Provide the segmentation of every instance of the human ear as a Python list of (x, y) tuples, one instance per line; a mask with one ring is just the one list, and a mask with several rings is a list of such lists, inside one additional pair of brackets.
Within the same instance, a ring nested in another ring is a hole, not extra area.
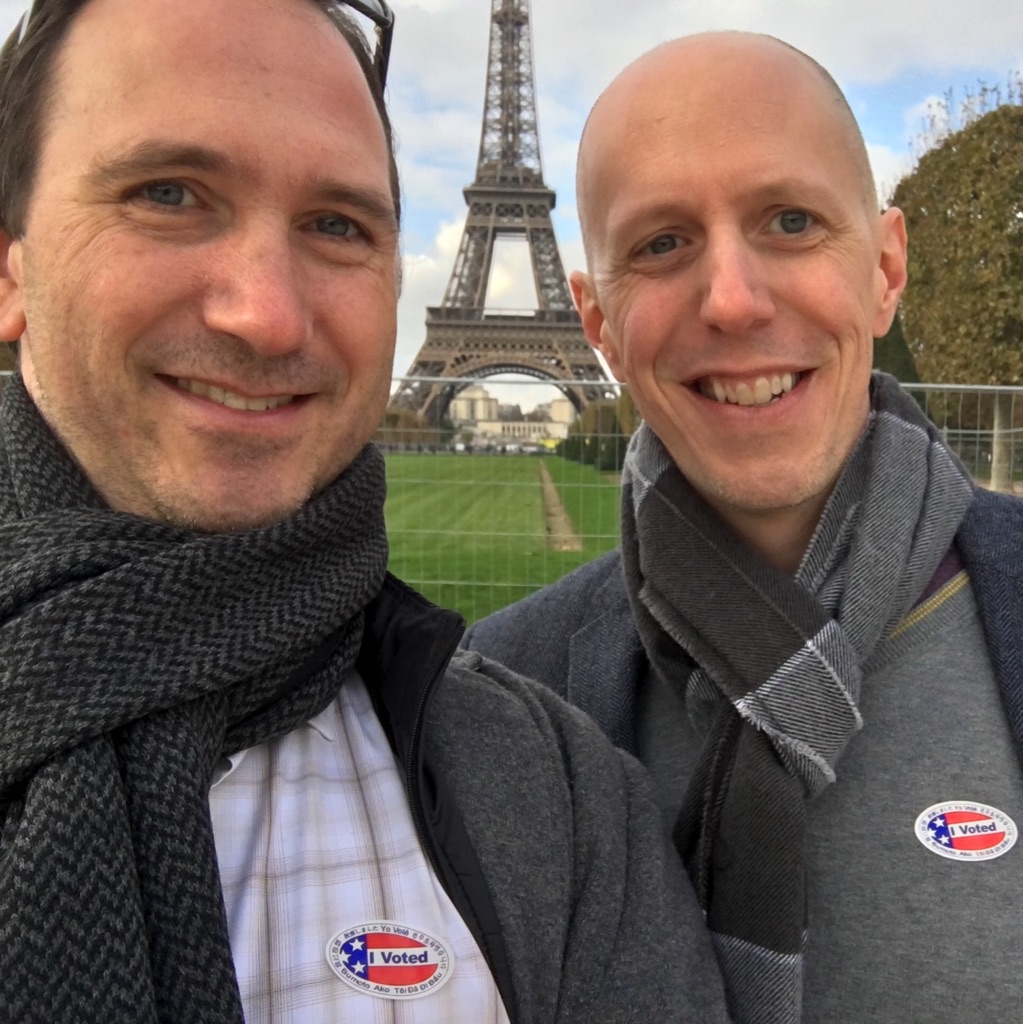
[(23, 301), (22, 248), (21, 242), (0, 231), (0, 342), (14, 342), (21, 338), (26, 326)]
[(589, 344), (602, 354), (615, 378), (620, 382), (625, 382), (619, 345), (601, 310), (591, 274), (576, 270), (571, 273), (569, 282), (574, 302), (581, 319), (584, 333)]
[(907, 236), (904, 217), (901, 210), (892, 206), (881, 215), (880, 230), (881, 234), (880, 255), (876, 274), (878, 289), (873, 332), (875, 338), (883, 337), (891, 327), (901, 295), (907, 283)]

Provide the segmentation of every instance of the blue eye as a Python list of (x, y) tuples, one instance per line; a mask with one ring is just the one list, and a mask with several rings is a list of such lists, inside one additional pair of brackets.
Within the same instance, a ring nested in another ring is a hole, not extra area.
[(655, 238), (647, 245), (646, 250), (653, 255), (661, 255), (675, 250), (679, 245), (679, 240), (677, 236), (671, 235), (663, 235)]
[(158, 205), (171, 206), (184, 206), (188, 199), (188, 192), (182, 185), (172, 182), (156, 182), (147, 185), (141, 190), (146, 199)]
[(772, 221), (772, 226), (776, 226), (783, 233), (791, 235), (806, 231), (812, 223), (812, 217), (804, 211), (798, 210), (787, 210), (778, 214)]
[(337, 237), (349, 237), (358, 233), (358, 228), (352, 220), (339, 214), (326, 214), (316, 218), (316, 229), (325, 234)]

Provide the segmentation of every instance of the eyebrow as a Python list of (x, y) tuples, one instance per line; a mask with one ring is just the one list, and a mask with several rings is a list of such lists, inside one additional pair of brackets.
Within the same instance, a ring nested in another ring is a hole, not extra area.
[(157, 140), (147, 140), (132, 147), (121, 156), (99, 163), (88, 172), (89, 180), (100, 183), (106, 179), (128, 177), (165, 171), (170, 167), (181, 167), (210, 172), (233, 170), (233, 162), (221, 153), (205, 147), (164, 142)]
[(313, 195), (325, 202), (354, 207), (370, 218), (386, 224), (392, 229), (397, 230), (397, 220), (393, 202), (389, 193), (373, 189), (367, 189), (343, 185), (329, 180), (315, 183), (311, 191)]
[(809, 176), (787, 176), (768, 180), (754, 186), (749, 191), (751, 198), (767, 202), (775, 201), (779, 203), (786, 201), (798, 205), (800, 201), (805, 200), (811, 203), (828, 203), (843, 196), (843, 190), (834, 186), (831, 178), (816, 178)]
[[(132, 147), (122, 155), (98, 164), (88, 172), (87, 177), (94, 184), (141, 176), (166, 174), (170, 168), (181, 168), (212, 173), (242, 173), (242, 165), (223, 153), (208, 147), (155, 140), (146, 140)], [(353, 207), (373, 219), (397, 230), (397, 220), (390, 191), (347, 185), (330, 178), (313, 182), (309, 192), (320, 201)]]
[[(743, 199), (750, 204), (805, 206), (829, 206), (842, 194), (827, 183), (800, 177), (787, 176), (755, 182), (743, 192)], [(649, 206), (639, 202), (616, 220), (610, 222), (616, 230), (630, 230), (638, 223), (671, 221), (679, 217), (687, 218), (699, 216), (702, 208), (694, 205), (687, 195), (657, 201)]]

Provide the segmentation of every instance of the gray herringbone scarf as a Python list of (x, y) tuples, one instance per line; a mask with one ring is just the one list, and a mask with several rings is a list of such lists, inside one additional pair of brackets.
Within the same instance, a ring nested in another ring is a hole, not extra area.
[(807, 925), (804, 874), (804, 802), (835, 780), (835, 762), (861, 721), (857, 707), (862, 668), (879, 642), (904, 618), (944, 557), (971, 497), (972, 482), (931, 424), (891, 377), (874, 375), (869, 423), (846, 465), (795, 578), (779, 573), (735, 537), (684, 480), (659, 440), (645, 426), (632, 438), (624, 474), (622, 548), (627, 586), (639, 632), (654, 671), (684, 689), (689, 714), (706, 739), (675, 830), (676, 841), (707, 917), (724, 971), (731, 1013), (738, 1024), (798, 1024), (801, 1018), (802, 952)]
[(42, 420), (17, 378), (8, 386), (0, 414), (0, 1019), (6, 1024), (237, 1024), (242, 1020), (211, 829), (207, 791), (220, 756), (284, 733), (326, 708), (357, 653), (362, 634), (362, 610), (383, 584), (387, 554), (383, 518), (384, 474), (381, 456), (368, 447), (333, 485), (284, 523), (236, 534), (203, 535), (107, 510)]

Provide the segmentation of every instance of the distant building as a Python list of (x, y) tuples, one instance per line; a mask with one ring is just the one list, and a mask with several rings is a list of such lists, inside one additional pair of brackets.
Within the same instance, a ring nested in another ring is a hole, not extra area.
[(562, 397), (553, 400), (550, 404), (550, 412), (549, 419), (555, 423), (568, 425), (575, 421), (576, 417), (576, 411), (571, 401), (567, 398)]
[(499, 420), (481, 421), (476, 424), (476, 440), (484, 440), (491, 443), (502, 444), (508, 441), (523, 441), (536, 442), (546, 439), (562, 440), (568, 436), (568, 423), (525, 421), (514, 422)]
[(470, 386), (462, 391), (459, 395), (452, 400), (449, 407), (449, 417), (454, 425), (473, 424), (487, 420), (496, 420), (498, 416), (499, 403), (481, 386)]
[(537, 407), (525, 418), (519, 405), (501, 404), (482, 386), (475, 385), (466, 388), (451, 401), (448, 414), (452, 422), (459, 430), (463, 443), (500, 445), (530, 443), (566, 439), (569, 425), (576, 419), (576, 412), (570, 400), (560, 397)]

